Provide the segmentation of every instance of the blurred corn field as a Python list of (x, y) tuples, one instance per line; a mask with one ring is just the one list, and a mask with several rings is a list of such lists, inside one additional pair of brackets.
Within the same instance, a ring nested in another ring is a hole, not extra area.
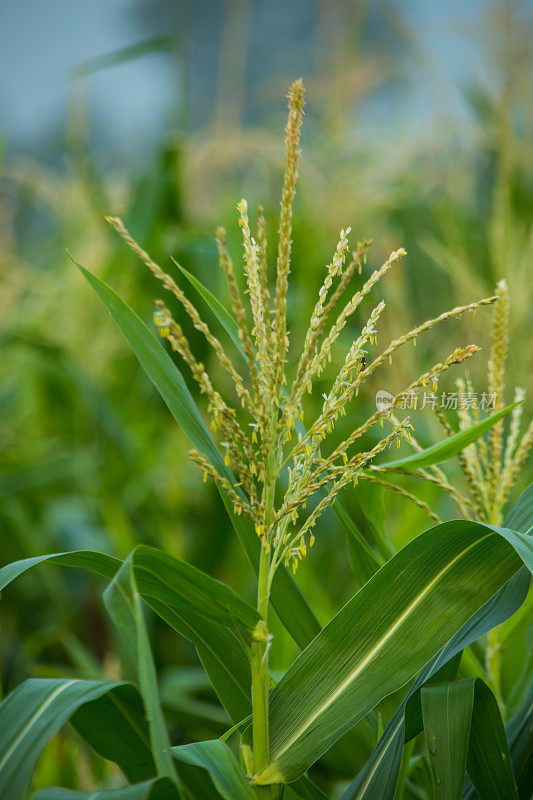
[[(507, 403), (518, 385), (529, 393), (524, 416), (530, 420), (533, 394), (533, 103), (533, 10), (529, 2), (484, 2), (461, 35), (479, 54), (475, 70), (452, 88), (460, 97), (458, 114), (437, 110), (422, 125), (402, 112), (402, 97), (423, 81), (427, 93), (447, 92), (432, 69), (431, 46), (400, 3), (317, 0), (310, 13), (304, 2), (290, 10), (280, 3), (268, 14), (261, 0), (230, 0), (187, 7), (179, 3), (140, 3), (131, 10), (146, 29), (160, 14), (170, 29), (122, 50), (74, 66), (68, 79), (67, 110), (59, 155), (53, 165), (5, 146), (0, 152), (0, 456), (0, 523), (3, 563), (46, 552), (92, 547), (124, 558), (138, 542), (156, 545), (252, 595), (253, 582), (214, 488), (183, 457), (187, 443), (103, 309), (96, 305), (65, 252), (96, 271), (148, 322), (156, 283), (107, 229), (105, 214), (121, 215), (134, 237), (170, 272), (170, 252), (220, 297), (227, 297), (216, 263), (215, 227), (225, 224), (230, 250), (240, 252), (234, 205), (241, 196), (263, 204), (268, 231), (275, 233), (284, 157), (278, 128), (287, 84), (303, 72), (308, 101), (293, 232), (292, 335), (302, 340), (341, 226), (352, 226), (354, 239), (376, 238), (368, 258), (374, 270), (391, 251), (404, 246), (408, 254), (377, 295), (390, 307), (382, 335), (413, 327), (444, 309), (491, 295), (501, 278), (507, 281), (510, 309)], [(45, 569), (12, 589), (2, 602), (1, 688), (4, 695), (29, 675), (117, 676), (114, 638), (98, 600), (98, 581)], [(103, 160), (91, 136), (91, 80), (133, 61), (141, 63), (154, 52), (166, 54), (170, 68), (167, 133), (149, 156), (133, 168)], [(191, 646), (153, 620), (151, 634), (175, 742), (219, 735), (230, 725)], [(430, 331), (422, 345), (401, 352), (390, 385), (372, 384), (356, 415), (363, 420), (375, 409), (375, 391), (399, 392), (408, 377), (467, 340), (483, 349), (468, 365), (473, 388), (486, 391), (491, 312), (483, 309), (474, 317)], [(313, 549), (298, 578), (322, 623), (366, 580), (335, 517), (326, 515), (321, 547)], [(387, 534), (400, 547), (428, 526), (422, 510), (373, 488), (362, 500), (347, 498), (351, 513), (368, 537), (387, 509)], [(35, 788), (54, 782), (91, 789), (105, 768), (66, 730), (39, 763)], [(501, 670), (502, 692), (510, 713), (521, 705), (532, 657), (526, 612), (506, 623)], [(424, 446), (443, 437), (429, 409), (413, 415), (417, 438)], [(319, 762), (319, 780), (323, 785), (346, 764), (342, 741)], [(294, 653), (294, 645), (274, 617), (273, 671)], [(445, 519), (454, 515), (452, 503), (430, 484), (420, 494)], [(208, 27), (216, 54), (208, 77), (202, 70), (201, 25)], [(179, 318), (199, 358), (218, 372), (201, 335)], [(356, 730), (358, 766), (362, 766), (374, 745), (374, 731)], [(528, 485), (533, 469), (529, 459), (518, 488)], [(394, 696), (383, 703), (383, 717), (396, 705)], [(262, 43), (262, 25), (272, 36), (268, 48)], [(345, 743), (353, 763), (353, 737)], [(306, 20), (303, 30), (296, 25), (300, 13)]]

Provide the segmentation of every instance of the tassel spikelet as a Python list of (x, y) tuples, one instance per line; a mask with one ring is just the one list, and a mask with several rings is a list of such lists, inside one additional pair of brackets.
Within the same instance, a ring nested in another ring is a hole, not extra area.
[[(444, 472), (437, 467), (410, 473), (438, 485), (451, 496), (464, 517), (495, 525), (501, 525), (505, 504), (533, 445), (533, 420), (520, 440), (520, 432), (526, 394), (522, 388), (516, 387), (513, 401), (518, 404), (512, 411), (508, 425), (508, 432), (504, 443), (504, 420), (493, 425), (488, 435), (480, 437), (457, 455), (469, 495), (464, 494), (449, 483)], [(500, 281), (496, 288), (496, 294), (491, 300), (496, 301), (491, 339), (491, 351), (487, 367), (488, 381), (488, 397), (493, 399), (490, 414), (505, 407), (505, 363), (508, 347), (509, 300), (505, 281)], [(479, 408), (474, 404), (460, 403), (457, 409), (457, 416), (460, 431), (468, 429), (480, 419)], [(458, 396), (474, 396), (470, 377), (467, 373), (465, 378), (458, 378), (456, 382)], [(436, 403), (432, 409), (448, 437), (456, 433), (441, 409)], [(416, 449), (420, 449), (413, 438), (410, 442)]]
[(286, 315), (288, 280), (290, 266), (293, 205), (298, 177), (298, 166), (300, 155), (299, 145), (301, 128), (303, 119), (304, 97), (303, 81), (299, 79), (292, 84), (288, 92), (289, 112), (285, 130), (286, 162), (282, 192), (280, 218), (278, 233), (278, 251), (273, 330), (273, 346), (272, 350), (274, 385), (279, 393), (282, 383), (286, 351), (288, 346), (287, 337)]
[[(204, 453), (194, 448), (189, 454), (206, 478), (212, 478), (232, 502), (236, 513), (250, 517), (262, 545), (262, 559), (268, 559), (268, 590), (277, 566), (283, 562), (295, 569), (315, 540), (315, 525), (323, 511), (331, 505), (343, 488), (363, 480), (375, 481), (408, 497), (435, 520), (432, 510), (405, 490), (388, 484), (370, 470), (376, 457), (388, 448), (399, 446), (402, 438), (410, 438), (412, 426), (408, 417), (397, 421), (391, 408), (375, 412), (365, 422), (353, 426), (344, 438), (337, 435), (337, 423), (355, 403), (360, 389), (368, 378), (402, 346), (438, 324), (499, 300), (500, 294), (449, 310), (392, 341), (378, 356), (369, 356), (377, 341), (379, 324), (386, 310), (384, 302), (377, 303), (364, 324), (353, 323), (358, 330), (337, 374), (332, 376), (318, 416), (303, 430), (305, 392), (313, 392), (313, 383), (329, 366), (334, 346), (364, 299), (406, 252), (400, 247), (342, 302), (342, 297), (366, 265), (371, 240), (362, 240), (348, 258), (350, 228), (343, 229), (322, 283), (301, 351), (290, 356), (296, 370), (286, 369), (288, 344), (287, 293), (290, 270), (293, 204), (298, 174), (300, 131), (303, 117), (304, 93), (302, 82), (297, 80), (289, 90), (289, 113), (286, 128), (286, 166), (282, 192), (275, 279), (270, 281), (266, 223), (260, 207), (256, 224), (251, 226), (245, 199), (238, 204), (243, 249), (240, 267), (245, 279), (246, 304), (226, 243), (226, 232), (220, 228), (216, 235), (220, 267), (225, 275), (248, 373), (246, 378), (239, 373), (220, 342), (173, 279), (133, 239), (119, 218), (107, 219), (150, 270), (178, 300), (196, 329), (204, 335), (222, 367), (231, 376), (237, 399), (233, 407), (214, 384), (205, 366), (196, 359), (181, 327), (164, 303), (157, 300), (154, 320), (160, 335), (187, 365), (206, 400), (212, 431), (223, 454), (224, 466), (216, 470)], [(404, 395), (436, 381), (443, 372), (473, 356), (479, 348), (473, 345), (457, 349), (417, 378), (394, 398), (393, 405), (399, 406)], [(501, 491), (513, 482), (518, 463), (525, 457), (533, 435), (531, 429), (519, 443), (520, 416), (515, 414), (507, 443)], [(438, 469), (426, 473), (444, 489), (448, 482)], [(361, 437), (371, 431), (376, 440), (364, 450), (357, 446)], [(472, 509), (475, 501), (458, 496), (466, 510)], [(387, 434), (380, 429), (386, 419), (393, 427)], [(279, 479), (284, 474), (282, 493)]]
[[(487, 367), (488, 375), (488, 392), (496, 396), (495, 411), (500, 410), (503, 406), (505, 366), (508, 350), (509, 296), (506, 282), (502, 279), (497, 286), (499, 300), (495, 308), (491, 342), (491, 352)], [(490, 493), (496, 490), (501, 475), (502, 463), (503, 420), (493, 426), (490, 432), (488, 444), (489, 454), (489, 468), (490, 472), (488, 481)]]

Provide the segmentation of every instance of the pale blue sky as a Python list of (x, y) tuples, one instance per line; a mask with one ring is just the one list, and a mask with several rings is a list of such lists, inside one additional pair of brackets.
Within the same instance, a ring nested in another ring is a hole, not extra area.
[[(55, 152), (54, 140), (63, 135), (69, 70), (79, 63), (155, 36), (186, 27), (190, 61), (188, 87), (195, 101), (192, 120), (196, 125), (208, 120), (217, 67), (216, 44), (221, 16), (221, 3), (210, 0), (193, 0), (187, 13), (178, 2), (172, 15), (162, 10), (159, 15), (147, 12), (142, 0), (0, 0), (0, 131), (10, 151), (36, 153), (45, 141), (47, 152)], [(90, 77), (91, 128), (96, 131), (97, 146), (113, 157), (129, 160), (145, 154), (168, 134), (173, 102), (179, 102), (180, 81), (175, 61), (163, 53), (147, 55), (132, 62), (107, 69)], [(438, 111), (461, 114), (459, 82), (480, 74), (480, 54), (472, 42), (482, 14), (483, 0), (398, 0), (388, 4), (401, 12), (412, 27), (419, 52), (426, 58), (422, 72), (413, 62), (405, 98), (406, 110), (420, 125)], [(253, 34), (258, 48), (265, 41), (261, 54), (266, 72), (279, 69), (278, 60), (289, 74), (293, 71), (305, 73), (306, 61), (312, 51), (312, 34), (317, 5), (311, 0), (296, 0), (291, 5), (291, 20), (286, 19), (287, 0), (257, 0), (255, 13), (261, 16)], [(255, 78), (263, 65), (254, 63), (251, 77)], [(274, 42), (280, 43), (280, 48), (269, 47)]]

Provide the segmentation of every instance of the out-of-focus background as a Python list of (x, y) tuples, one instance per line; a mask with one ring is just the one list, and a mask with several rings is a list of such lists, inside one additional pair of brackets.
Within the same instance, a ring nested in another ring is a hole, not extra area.
[[(68, 259), (66, 251), (113, 286), (148, 323), (161, 288), (105, 224), (105, 214), (119, 214), (143, 246), (169, 270), (171, 253), (226, 300), (213, 237), (216, 225), (225, 224), (235, 261), (241, 254), (235, 206), (241, 197), (263, 205), (274, 241), (283, 164), (283, 131), (288, 83), (302, 75), (307, 91), (300, 184), (295, 209), (291, 311), (292, 338), (302, 337), (341, 227), (352, 226), (352, 240), (374, 237), (367, 274), (401, 244), (409, 255), (377, 292), (389, 305), (380, 336), (381, 343), (447, 308), (487, 296), (503, 276), (510, 286), (512, 339), (507, 374), (507, 402), (519, 384), (533, 392), (533, 278), (533, 2), (485, 0), (296, 0), (123, 0), (68, 3), (57, 0), (20, 0), (0, 5), (0, 527), (2, 563), (49, 551), (94, 547), (124, 557), (139, 541), (165, 548), (252, 597), (253, 579), (222, 511), (218, 496), (185, 457), (187, 443), (106, 313)], [(2, 602), (1, 675), (3, 693), (29, 675), (117, 675), (116, 646), (100, 602), (101, 585), (91, 576), (48, 568), (11, 587)], [(191, 646), (152, 619), (152, 639), (176, 743), (220, 734), (229, 723), (210, 691)], [(365, 419), (378, 389), (398, 390), (461, 344), (476, 342), (484, 348), (470, 368), (475, 391), (485, 391), (491, 310), (481, 310), (476, 317), (447, 323), (400, 357), (394, 370), (373, 382), (352, 413)], [(312, 555), (297, 576), (321, 621), (326, 621), (363, 579), (334, 516), (325, 518)], [(35, 786), (66, 780), (81, 788), (93, 785), (105, 772), (68, 730), (57, 737), (40, 762)], [(429, 525), (424, 513), (395, 496), (385, 498), (387, 534), (399, 546)], [(442, 436), (427, 410), (416, 412), (417, 437), (426, 445)], [(285, 664), (293, 653), (291, 642), (276, 628), (273, 666)], [(418, 488), (445, 519), (456, 512), (437, 492)], [(338, 751), (320, 762), (319, 782), (342, 762)], [(199, 358), (211, 362), (202, 340), (187, 328)], [(350, 774), (362, 763), (371, 744), (363, 737)], [(519, 668), (513, 661), (504, 674), (513, 683)], [(447, 376), (444, 388), (453, 390), (456, 375)], [(520, 484), (527, 484), (531, 461)], [(346, 498), (356, 516), (357, 502)]]

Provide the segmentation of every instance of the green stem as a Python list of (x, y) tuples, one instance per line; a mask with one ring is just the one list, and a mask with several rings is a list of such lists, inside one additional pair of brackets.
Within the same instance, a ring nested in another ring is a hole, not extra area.
[[(505, 707), (502, 696), (501, 669), (501, 646), (499, 625), (488, 631), (487, 638), (486, 663), (486, 668), (491, 686), (497, 700), (503, 718), (505, 719)], [(497, 525), (501, 525), (501, 510), (496, 507), (488, 520), (490, 524)]]
[(254, 773), (257, 774), (265, 768), (268, 763), (268, 629), (267, 625), (268, 603), (267, 585), (268, 571), (268, 554), (262, 545), (260, 559), (257, 608), (262, 618), (257, 624), (251, 645), (252, 704), (253, 758)]
[[(269, 576), (270, 562), (270, 549), (268, 545), (270, 530), (274, 514), (276, 444), (277, 422), (277, 411), (271, 415), (268, 454), (266, 468), (266, 477), (264, 519), (265, 541), (261, 541), (261, 547), (258, 582), (257, 609), (261, 617), (255, 629), (251, 646), (252, 704), (253, 760), (254, 775), (259, 773), (269, 764), (268, 699), (269, 687), (268, 664), (268, 613), (270, 586)], [(270, 787), (255, 787), (259, 797), (271, 798)]]

